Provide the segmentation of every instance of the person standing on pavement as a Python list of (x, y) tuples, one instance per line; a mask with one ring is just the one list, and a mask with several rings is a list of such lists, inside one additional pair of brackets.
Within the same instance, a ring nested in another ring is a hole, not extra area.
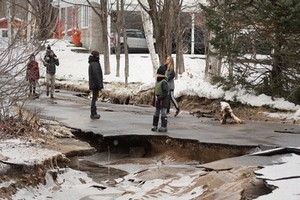
[(39, 66), (35, 59), (35, 55), (33, 54), (31, 54), (29, 60), (28, 64), (27, 62), (26, 80), (30, 81), (29, 82), (29, 96), (34, 95), (32, 96), (37, 97), (38, 95), (36, 93), (36, 85), (40, 76), (39, 75)]
[[(155, 87), (155, 109), (156, 107), (155, 113), (153, 117), (153, 125), (151, 129), (152, 131), (167, 132), (167, 115), (166, 113), (168, 105), (169, 86), (165, 76), (165, 71), (162, 67), (157, 70), (157, 75)], [(157, 128), (158, 124), (160, 115), (161, 115), (161, 126), (158, 130)]]
[(99, 52), (97, 51), (92, 51), (91, 54), (88, 59), (89, 66), (88, 70), (89, 80), (89, 88), (92, 92), (91, 111), (90, 119), (98, 119), (101, 117), (100, 116), (97, 112), (96, 102), (100, 91), (103, 89), (103, 76), (101, 66), (99, 60)]
[(169, 95), (169, 102), (167, 110), (167, 116), (170, 112), (170, 110), (171, 102), (172, 102), (176, 109), (176, 113), (175, 113), (174, 117), (178, 116), (179, 112), (180, 114), (180, 109), (178, 104), (174, 96), (175, 83), (174, 82), (175, 75), (174, 66), (174, 61), (172, 57), (173, 56), (168, 56), (165, 64), (167, 69), (166, 71), (166, 75), (168, 80), (170, 92)]
[(180, 112), (180, 110), (177, 102), (174, 96), (174, 91), (175, 87), (174, 80), (175, 76), (174, 65), (174, 61), (171, 55), (167, 56), (165, 64), (159, 67), (160, 70), (165, 72), (165, 75), (167, 78), (170, 89), (169, 98), (169, 103), (167, 109), (167, 115), (169, 115), (170, 111), (170, 106), (171, 102), (170, 102), (171, 100), (176, 109), (176, 112), (174, 116), (175, 118)]
[(57, 57), (54, 53), (53, 50), (49, 50), (49, 54), (46, 54), (44, 59), (45, 63), (47, 76), (46, 79), (46, 95), (49, 96), (49, 87), (51, 87), (50, 96), (51, 100), (52, 99), (54, 98), (55, 80), (56, 66), (59, 66), (59, 61)]

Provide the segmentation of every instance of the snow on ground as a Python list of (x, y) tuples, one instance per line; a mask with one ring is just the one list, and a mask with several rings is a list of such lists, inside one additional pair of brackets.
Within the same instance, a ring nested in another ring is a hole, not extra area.
[(62, 155), (60, 152), (42, 148), (38, 146), (34, 146), (34, 142), (29, 142), (18, 139), (12, 139), (8, 140), (1, 140), (0, 147), (0, 157), (4, 157), (3, 162), (8, 163), (10, 163), (20, 165), (27, 165), (32, 166), (38, 164), (42, 164), (45, 160)]
[[(205, 55), (184, 55), (185, 71), (175, 82), (175, 89), (174, 94), (176, 98), (183, 95), (195, 95), (212, 99), (222, 98), (225, 100), (231, 101), (235, 99), (241, 103), (253, 106), (260, 106), (267, 105), (271, 107), (296, 112), (293, 114), (278, 114), (277, 117), (291, 119), (300, 119), (300, 106), (290, 102), (285, 101), (283, 98), (276, 98), (272, 101), (271, 97), (263, 94), (257, 96), (253, 94), (246, 93), (243, 89), (238, 89), (234, 91), (225, 91), (204, 81), (205, 59)], [(58, 79), (62, 79), (74, 85), (83, 85), (87, 87), (88, 82), (88, 53), (80, 53), (72, 52), (70, 44), (66, 41), (49, 40), (48, 42), (60, 60), (60, 66), (58, 66), (56, 75)], [(149, 88), (154, 86), (155, 80), (153, 76), (151, 59), (149, 54), (129, 54), (129, 75), (128, 79), (129, 83), (142, 83), (141, 89)], [(116, 77), (116, 60), (115, 55), (111, 55), (110, 58), (111, 73), (108, 75), (104, 75), (104, 82), (125, 82), (124, 73), (124, 55), (121, 55), (120, 77)], [(99, 57), (103, 72), (104, 70), (104, 63), (103, 54)], [(45, 75), (45, 68), (40, 61), (40, 70), (42, 75)], [(38, 59), (39, 60), (43, 58), (45, 52), (41, 52)], [(276, 117), (273, 113), (272, 117)], [(175, 61), (175, 55), (173, 55), (174, 59)]]
[[(48, 173), (46, 177), (47, 181), (47, 185), (41, 185), (37, 188), (31, 187), (19, 190), (12, 199), (16, 199), (47, 199), (50, 197), (53, 199), (113, 199), (138, 199), (143, 196), (149, 199), (177, 199), (182, 200), (195, 198), (204, 192), (203, 186), (196, 186), (191, 190), (187, 192), (183, 192), (180, 188), (186, 188), (194, 184), (196, 177), (203, 172), (199, 169), (194, 169), (194, 173), (182, 171), (177, 169), (165, 168), (165, 173), (171, 173), (168, 179), (162, 179), (157, 176), (143, 183), (139, 181), (142, 179), (132, 172), (121, 180), (117, 180), (118, 187), (110, 186), (105, 183), (101, 184), (94, 182), (86, 173), (66, 168), (60, 172), (56, 183)], [(176, 87), (175, 92), (175, 96), (186, 95), (197, 95), (201, 97), (214, 98), (223, 98), (226, 100), (231, 100), (235, 98), (243, 103), (255, 106), (268, 105), (275, 108), (285, 109), (295, 111), (295, 114), (287, 117), (300, 119), (300, 107), (279, 98), (272, 101), (270, 97), (263, 95), (258, 96), (247, 94), (242, 90), (224, 92), (223, 90), (204, 81), (205, 60), (203, 55), (184, 55), (185, 60), (186, 72), (180, 76), (175, 82)], [(266, 179), (268, 184), (278, 187), (272, 193), (258, 198), (259, 200), (272, 199), (299, 199), (299, 186), (300, 156), (294, 154), (288, 157), (283, 157), (282, 164), (266, 166), (257, 172), (259, 178)], [(72, 52), (68, 42), (60, 41), (50, 40), (51, 46), (60, 60), (60, 66), (57, 67), (57, 79), (63, 79), (75, 85), (87, 85), (88, 75), (88, 53), (80, 53)], [(130, 54), (129, 57), (129, 82), (138, 82), (144, 84), (141, 89), (154, 85), (154, 81), (150, 57), (148, 54)], [(121, 64), (120, 77), (115, 77), (116, 72), (115, 67), (115, 55), (111, 55), (111, 74), (104, 76), (104, 82), (124, 82), (124, 67)], [(33, 156), (33, 152), (22, 154), (10, 147), (10, 151), (6, 150), (6, 155), (14, 160), (21, 163), (26, 159), (30, 159), (32, 155), (33, 163), (38, 158)], [(44, 51), (36, 57), (40, 64), (40, 74), (45, 77), (45, 68), (41, 61), (44, 55)], [(22, 141), (15, 140), (2, 145), (9, 145), (13, 144), (22, 150), (22, 145), (28, 149), (32, 148), (22, 144)], [(148, 170), (164, 171), (164, 167), (152, 166), (147, 166)], [(44, 156), (55, 155), (57, 152), (48, 151)], [(121, 54), (121, 63), (124, 63), (124, 56)], [(103, 55), (100, 59), (103, 68)], [(295, 178), (289, 179), (284, 178), (295, 176)], [(2, 186), (9, 183), (1, 183)], [(103, 185), (106, 189), (100, 189)], [(136, 180), (131, 183), (130, 179)]]
[(300, 199), (299, 187), (300, 185), (300, 156), (295, 154), (287, 154), (282, 157), (280, 161), (278, 161), (282, 163), (276, 165), (264, 166), (264, 168), (257, 171), (258, 177), (259, 178), (266, 180), (267, 184), (275, 187), (276, 189), (272, 191), (272, 193), (257, 198), (257, 200), (280, 200), (285, 199), (292, 200), (296, 200)]
[(205, 190), (202, 185), (197, 185), (197, 179), (201, 174), (208, 173), (192, 166), (168, 165), (159, 166), (155, 164), (139, 165), (135, 165), (135, 168), (130, 165), (122, 165), (114, 166), (130, 172), (127, 176), (113, 180), (106, 180), (99, 183), (96, 182), (84, 172), (82, 172), (68, 168), (62, 168), (57, 170), (58, 174), (56, 182), (52, 179), (51, 172), (46, 173), (46, 185), (40, 185), (37, 187), (31, 187), (20, 189), (18, 191), (13, 197), (13, 199), (22, 199), (26, 196), (26, 200), (41, 199), (46, 199), (48, 198), (60, 200), (88, 199), (92, 200), (103, 199), (125, 200), (132, 199), (154, 199), (187, 200), (192, 199), (202, 194)]

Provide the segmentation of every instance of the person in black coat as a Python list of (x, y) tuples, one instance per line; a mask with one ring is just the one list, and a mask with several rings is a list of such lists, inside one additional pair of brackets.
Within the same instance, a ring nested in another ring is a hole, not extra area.
[(99, 52), (97, 51), (92, 51), (91, 54), (88, 59), (89, 66), (88, 70), (89, 80), (89, 89), (92, 90), (91, 112), (90, 118), (93, 119), (99, 119), (100, 117), (99, 113), (98, 115), (97, 112), (96, 103), (99, 93), (103, 88), (103, 75), (101, 67), (99, 60)]
[[(152, 131), (167, 132), (167, 114), (166, 114), (169, 101), (168, 97), (169, 93), (169, 88), (168, 83), (165, 76), (165, 72), (166, 71), (161, 68), (160, 67), (157, 71), (157, 75), (155, 87), (155, 99), (156, 97), (155, 106), (156, 109), (153, 118), (153, 125), (151, 129)], [(161, 126), (158, 130), (157, 128), (160, 115), (161, 115)]]

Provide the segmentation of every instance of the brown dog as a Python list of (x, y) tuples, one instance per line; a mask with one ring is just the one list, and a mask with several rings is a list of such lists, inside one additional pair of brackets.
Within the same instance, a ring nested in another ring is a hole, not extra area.
[(243, 124), (244, 122), (244, 121), (238, 118), (233, 112), (233, 111), (230, 106), (227, 102), (220, 102), (221, 106), (221, 118), (220, 123), (222, 124), (226, 124), (226, 119), (229, 117), (233, 118), (237, 124)]

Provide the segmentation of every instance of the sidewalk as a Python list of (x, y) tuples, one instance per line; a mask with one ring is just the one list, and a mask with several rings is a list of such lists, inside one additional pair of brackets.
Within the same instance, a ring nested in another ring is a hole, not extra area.
[(55, 97), (54, 102), (43, 94), (37, 99), (31, 102), (27, 107), (40, 113), (43, 117), (56, 120), (71, 128), (78, 129), (84, 132), (92, 132), (96, 134), (100, 134), (104, 136), (129, 135), (167, 135), (174, 138), (190, 139), (197, 140), (204, 143), (212, 143), (238, 145), (268, 146), (281, 147), (297, 147), (300, 143), (300, 125), (264, 122), (256, 122), (248, 121), (244, 124), (230, 124), (222, 125), (216, 120), (208, 118), (198, 118), (191, 115), (186, 111), (177, 117), (170, 116), (168, 119), (168, 133), (153, 132), (150, 130), (152, 123), (152, 118), (154, 111), (154, 107), (126, 105), (119, 105), (101, 102), (97, 102), (98, 112), (102, 117), (98, 120), (92, 120), (89, 118), (90, 112), (90, 101), (89, 99), (76, 96), (76, 93), (72, 93), (65, 91), (60, 91), (55, 93)]

